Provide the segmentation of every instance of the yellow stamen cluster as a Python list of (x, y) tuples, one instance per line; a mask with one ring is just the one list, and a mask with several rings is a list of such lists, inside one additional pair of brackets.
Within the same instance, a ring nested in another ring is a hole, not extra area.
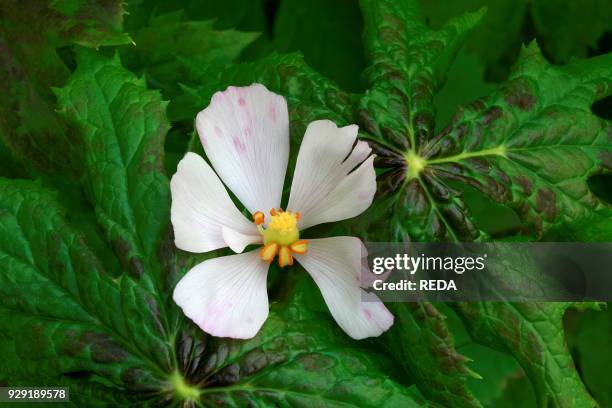
[(271, 209), (270, 214), (271, 218), (267, 228), (262, 227), (266, 218), (263, 213), (259, 211), (253, 214), (253, 220), (262, 236), (264, 245), (260, 251), (260, 257), (265, 261), (271, 263), (278, 253), (278, 262), (281, 267), (287, 266), (293, 264), (293, 253), (302, 254), (306, 253), (308, 244), (306, 240), (299, 240), (299, 230), (296, 224), (300, 218), (300, 212), (283, 211), (282, 209)]

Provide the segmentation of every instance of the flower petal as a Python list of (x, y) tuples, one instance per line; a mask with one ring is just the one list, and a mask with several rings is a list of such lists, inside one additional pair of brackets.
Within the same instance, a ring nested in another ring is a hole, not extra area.
[(249, 235), (241, 233), (233, 229), (223, 225), (222, 230), (222, 235), (224, 240), (233, 252), (242, 253), (247, 245), (252, 244), (258, 243), (262, 243), (263, 240), (261, 235)]
[(361, 166), (342, 179), (332, 191), (306, 216), (300, 226), (301, 229), (324, 223), (342, 220), (354, 217), (360, 214), (370, 206), (373, 200), (376, 190), (376, 175), (373, 164), (374, 156), (370, 156)]
[(289, 126), (287, 106), (284, 98), (267, 90), (263, 85), (255, 84), (247, 87), (230, 87), (213, 95), (210, 105), (196, 116), (196, 126), (206, 154), (212, 165), (222, 180), (251, 213), (279, 207), (287, 165), (289, 150)]
[(244, 339), (251, 338), (256, 335), (268, 316), (268, 301), (266, 283), (267, 273), (269, 265), (260, 258), (257, 251), (251, 251), (246, 253), (210, 259), (199, 264), (190, 270), (179, 282), (174, 290), (173, 297), (176, 304), (181, 307), (185, 315), (195, 322), (201, 329), (210, 334), (219, 337), (228, 337)]
[[(302, 212), (298, 228), (303, 229), (322, 223), (337, 221), (357, 216), (370, 206), (376, 189), (376, 176), (373, 164), (373, 156), (366, 160), (371, 151), (366, 142), (358, 142), (353, 149), (357, 134), (358, 127), (354, 125), (338, 128), (333, 122), (326, 120), (311, 122), (308, 127), (299, 152), (288, 205), (289, 210)], [(356, 171), (351, 171), (360, 164)]]
[(235, 206), (221, 182), (217, 176), (203, 158), (194, 153), (187, 153), (183, 159), (179, 162), (177, 170), (171, 181), (172, 204), (171, 209), (171, 219), (174, 231), (176, 247), (191, 252), (205, 252), (228, 246), (223, 236), (222, 227), (225, 226), (244, 235), (258, 236), (258, 232), (255, 224), (247, 220)]
[[(313, 278), (318, 286), (329, 309), (335, 320), (348, 335), (355, 339), (378, 336), (389, 328), (393, 323), (393, 316), (374, 294), (365, 293), (360, 287), (361, 255), (362, 244), (358, 238), (350, 237), (331, 237), (333, 238), (315, 239), (309, 240), (307, 254), (301, 255), (296, 253), (294, 256)], [(362, 296), (368, 300), (362, 302)]]

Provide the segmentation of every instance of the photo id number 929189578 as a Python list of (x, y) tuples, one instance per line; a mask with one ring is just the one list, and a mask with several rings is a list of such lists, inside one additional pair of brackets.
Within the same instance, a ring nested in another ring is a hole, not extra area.
[(0, 387), (0, 403), (5, 402), (69, 402), (69, 389), (66, 387)]

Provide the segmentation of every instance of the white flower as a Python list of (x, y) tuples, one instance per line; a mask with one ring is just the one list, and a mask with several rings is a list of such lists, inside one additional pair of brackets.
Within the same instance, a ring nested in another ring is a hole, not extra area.
[[(205, 252), (228, 246), (239, 254), (206, 260), (189, 271), (175, 287), (173, 298), (187, 316), (206, 332), (219, 337), (248, 338), (254, 337), (268, 316), (266, 280), (269, 265), (277, 255), (280, 266), (292, 265), (294, 257), (312, 277), (320, 289), (332, 315), (343, 330), (354, 339), (378, 336), (392, 325), (394, 318), (378, 298), (372, 297), (363, 303), (360, 285), (362, 242), (353, 236), (303, 240), (300, 236), (303, 230), (314, 225), (356, 217), (371, 205), (376, 188), (373, 159), (369, 145), (361, 140), (355, 144), (358, 129), (356, 125), (339, 128), (329, 120), (318, 120), (309, 125), (300, 148), (286, 212), (280, 209), (282, 190), (289, 157), (289, 124), (286, 100), (258, 84), (240, 88), (231, 87), (214, 95), (209, 106), (197, 115), (196, 126), (206, 154), (216, 172), (197, 154), (189, 153), (181, 160), (171, 182), (172, 201), (171, 216), (177, 247), (190, 252)], [(254, 217), (249, 221), (234, 205), (221, 180)], [(263, 244), (262, 248), (246, 253), (241, 253), (248, 244)]]

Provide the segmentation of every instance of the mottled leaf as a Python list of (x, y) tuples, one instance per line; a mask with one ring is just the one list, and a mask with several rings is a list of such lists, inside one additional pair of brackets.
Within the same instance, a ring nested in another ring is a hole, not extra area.
[(122, 2), (115, 0), (102, 2), (91, 0), (7, 0), (0, 3), (0, 90), (3, 96), (0, 106), (0, 136), (16, 157), (23, 161), (26, 166), (44, 170), (69, 170), (71, 162), (69, 156), (72, 132), (55, 112), (55, 100), (50, 87), (62, 86), (70, 73), (57, 53), (58, 48), (77, 44), (88, 47), (95, 47), (128, 43), (131, 38), (122, 32)]
[[(611, 170), (612, 129), (606, 121), (592, 114), (590, 105), (612, 92), (612, 55), (572, 62), (562, 68), (546, 63), (535, 44), (526, 49), (508, 81), (489, 95), (459, 110), (449, 126), (434, 136), (432, 95), (439, 87), (454, 51), (479, 17), (472, 14), (454, 19), (437, 32), (425, 27), (416, 2), (362, 2), (366, 21), (366, 45), (371, 64), (368, 71), (373, 88), (364, 96), (358, 118), (369, 132), (380, 156), (378, 164), (387, 171), (379, 179), (381, 193), (367, 220), (368, 237), (382, 238), (378, 231), (386, 231), (387, 237), (420, 241), (470, 241), (490, 238), (474, 221), (456, 185), (470, 185), (495, 201), (517, 212), (525, 232), (538, 237), (561, 231), (579, 239), (609, 239), (612, 232), (610, 206), (601, 200), (588, 188), (588, 177)], [(480, 328), (470, 330), (475, 340), (515, 356), (536, 388), (539, 403), (562, 405), (563, 400), (592, 405), (592, 400), (578, 377), (564, 342), (561, 321), (564, 308), (532, 304), (513, 305), (504, 303), (488, 304), (475, 303), (460, 310), (467, 326)], [(521, 342), (529, 331), (531, 351)], [(441, 402), (445, 394), (431, 394), (425, 394)], [(417, 385), (425, 392), (428, 383), (417, 381)], [(584, 224), (599, 226), (596, 231), (585, 229)], [(400, 320), (398, 331), (406, 324)]]
[(598, 406), (589, 394), (575, 369), (574, 363), (567, 349), (562, 321), (564, 313), (571, 304), (563, 303), (532, 303), (483, 302), (479, 303), (460, 303), (455, 306), (473, 338), (480, 343), (484, 344), (515, 357), (529, 378), (535, 389), (538, 406), (576, 407), (580, 406), (589, 407)]
[[(44, 178), (43, 184), (0, 180), (0, 333), (0, 345), (8, 357), (0, 362), (0, 384), (70, 386), (73, 406), (418, 406), (476, 406), (493, 402), (503, 392), (515, 394), (517, 403), (530, 403), (530, 396), (515, 392), (512, 384), (529, 387), (523, 379), (503, 384), (518, 368), (511, 363), (486, 380), (490, 393), (473, 386), (477, 376), (496, 369), (462, 356), (485, 359), (503, 354), (519, 362), (535, 390), (539, 406), (595, 406), (590, 394), (593, 378), (583, 384), (566, 345), (562, 320), (567, 304), (455, 304), (472, 338), (487, 352), (470, 354), (443, 315), (449, 312), (427, 303), (394, 305), (395, 326), (379, 340), (352, 341), (333, 322), (315, 286), (294, 285), (300, 269), (272, 270), (269, 282), (272, 306), (269, 319), (255, 339), (242, 341), (209, 337), (182, 315), (170, 298), (177, 279), (197, 262), (224, 251), (195, 256), (175, 250), (169, 224), (169, 188), (164, 169), (164, 138), (169, 128), (165, 101), (111, 55), (114, 50), (88, 51), (73, 45), (95, 47), (129, 42), (121, 29), (121, 5), (114, 1), (56, 0), (45, 2), (5, 2), (0, 5), (0, 73), (7, 99), (3, 107), (1, 157), (11, 168), (1, 174), (22, 176), (12, 157), (34, 159), (36, 169), (66, 169), (75, 164), (89, 204), (70, 180)], [(306, 60), (335, 77), (351, 70), (338, 81), (356, 82), (362, 63), (349, 61), (354, 49), (337, 50), (337, 44), (355, 44), (347, 31), (337, 38), (324, 37), (338, 27), (320, 29), (323, 23), (350, 19), (352, 30), (361, 25), (352, 4), (325, 5), (325, 11), (283, 1), (276, 25), (272, 23), (278, 2), (199, 2), (188, 0), (173, 2), (130, 2), (135, 43), (118, 50), (131, 69), (172, 99), (174, 132), (186, 138), (196, 113), (207, 106), (214, 91), (259, 82), (288, 98), (293, 156), (309, 121), (326, 118), (341, 124), (358, 123), (361, 137), (371, 142), (377, 153), (380, 190), (372, 209), (356, 220), (318, 228), (316, 233), (343, 233), (380, 240), (468, 241), (492, 239), (478, 217), (472, 215), (462, 195), (469, 190), (515, 216), (525, 237), (608, 241), (612, 236), (611, 207), (595, 195), (587, 182), (592, 176), (610, 174), (612, 148), (610, 123), (590, 112), (593, 103), (611, 93), (612, 56), (554, 66), (547, 63), (534, 44), (525, 50), (508, 81), (495, 90), (481, 85), (482, 68), (460, 48), (472, 33), (495, 51), (493, 61), (512, 59), (497, 39), (510, 38), (532, 16), (546, 56), (584, 53), (604, 28), (605, 12), (581, 38), (565, 41), (563, 35), (585, 24), (560, 16), (562, 23), (545, 33), (557, 1), (493, 3), (487, 16), (475, 0), (470, 12), (440, 24), (425, 19), (416, 0), (362, 0), (367, 90), (352, 95), (308, 66), (299, 54), (273, 54), (257, 61), (234, 63), (255, 35), (230, 29), (263, 31), (264, 42), (286, 49), (306, 47)], [(453, 105), (487, 92), (488, 96), (459, 109), (449, 125), (434, 120), (448, 117)], [(450, 67), (458, 52), (461, 57), (457, 70), (474, 69), (474, 75), (466, 80)], [(444, 90), (458, 84), (470, 87), (457, 98), (446, 97)], [(319, 47), (290, 34), (304, 31)], [(61, 115), (57, 115), (52, 87), (56, 87)], [(341, 16), (326, 13), (336, 7), (349, 11)], [(314, 310), (303, 299), (318, 296)], [(59, 188), (59, 198), (40, 185)], [(215, 26), (207, 20), (216, 15), (222, 17)], [(179, 143), (174, 146), (176, 158), (183, 152)], [(575, 6), (587, 16), (592, 8)], [(509, 44), (518, 52), (520, 39)]]
[(81, 377), (80, 386), (97, 388), (96, 382), (89, 382), (94, 377), (103, 378), (110, 385), (132, 391), (134, 395), (158, 387), (171, 363), (171, 350), (164, 338), (163, 329), (150, 309), (155, 305), (151, 294), (127, 274), (115, 280), (104, 268), (96, 256), (87, 246), (82, 235), (67, 224), (64, 215), (53, 194), (35, 182), (0, 179), (0, 295), (3, 300), (0, 306), (0, 346), (4, 356), (0, 362), (0, 381), (17, 385), (32, 384), (54, 386), (65, 383), (71, 383), (76, 376)]
[[(105, 232), (107, 241), (112, 244), (125, 272), (136, 278), (155, 295), (164, 309), (164, 300), (170, 296), (168, 276), (164, 275), (158, 257), (162, 238), (166, 233), (169, 223), (169, 203), (170, 197), (168, 181), (163, 169), (163, 150), (164, 138), (169, 126), (165, 114), (166, 102), (162, 102), (159, 92), (147, 90), (144, 82), (122, 67), (118, 57), (106, 57), (97, 52), (81, 49), (78, 53), (78, 67), (64, 88), (56, 90), (63, 113), (79, 131), (80, 159), (84, 164), (83, 182), (94, 208), (97, 221)], [(168, 318), (163, 309), (159, 312), (163, 323)]]
[[(1, 197), (8, 202), (0, 209), (7, 229), (2, 235), (8, 264), (4, 276), (11, 299), (3, 316), (12, 326), (2, 334), (8, 340), (5, 349), (17, 357), (37, 349), (50, 359), (39, 379), (57, 385), (67, 385), (85, 394), (74, 401), (92, 398), (91, 405), (130, 404), (132, 399), (144, 405), (193, 404), (208, 406), (220, 404), (265, 406), (271, 404), (313, 406), (363, 405), (370, 406), (419, 406), (427, 403), (415, 389), (391, 379), (400, 377), (390, 361), (381, 353), (357, 346), (338, 328), (329, 315), (312, 314), (297, 301), (277, 305), (258, 336), (248, 341), (210, 338), (185, 318), (177, 318), (177, 308), (168, 298), (174, 283), (166, 274), (168, 270), (186, 272), (165, 234), (168, 221), (168, 181), (161, 169), (163, 139), (168, 128), (159, 92), (147, 90), (143, 82), (122, 67), (118, 58), (87, 50), (77, 51), (77, 68), (64, 88), (56, 90), (62, 111), (81, 137), (82, 180), (107, 240), (113, 243), (123, 272), (117, 276), (107, 272), (80, 234), (67, 225), (49, 193), (40, 198), (27, 190), (31, 184), (18, 182)], [(39, 292), (30, 298), (23, 272), (15, 274), (23, 257), (38, 267), (36, 275), (50, 275), (63, 291), (55, 293), (56, 285), (33, 284)], [(32, 375), (38, 364), (21, 366), (16, 358), (7, 363), (11, 377), (1, 379), (13, 383)], [(17, 319), (23, 311), (44, 316), (44, 321), (34, 326), (31, 319)], [(31, 342), (18, 343), (18, 333), (32, 333)], [(41, 240), (35, 233), (49, 234), (50, 238)], [(24, 227), (29, 229), (23, 239), (18, 235)], [(53, 217), (43, 224), (37, 217)], [(58, 244), (62, 252), (48, 252)], [(31, 356), (38, 363), (38, 352)], [(35, 257), (30, 247), (38, 249)]]
[(212, 351), (203, 359), (199, 359), (197, 349), (199, 343), (188, 337), (181, 342), (179, 355), (188, 356), (181, 364), (190, 368), (188, 381), (194, 384), (203, 384), (200, 394), (202, 404), (206, 406), (228, 405), (233, 406), (296, 406), (300, 407), (323, 406), (360, 406), (365, 407), (430, 406), (412, 387), (402, 386), (390, 378), (394, 371), (390, 360), (382, 354), (360, 346), (349, 340), (339, 329), (329, 316), (307, 310), (298, 295), (287, 303), (273, 305), (270, 316), (259, 334), (253, 340), (241, 341), (218, 339), (211, 341)]
[(469, 377), (480, 378), (467, 365), (468, 359), (456, 351), (453, 336), (446, 324), (446, 318), (432, 303), (404, 303), (394, 305), (391, 310), (395, 317), (394, 325), (380, 340), (381, 347), (386, 348), (416, 383), (423, 395), (446, 406), (453, 407), (477, 407), (481, 405), (468, 388), (465, 380)]
[(400, 149), (414, 148), (431, 136), (435, 114), (432, 101), (435, 93), (442, 85), (450, 64), (469, 32), (482, 18), (484, 10), (471, 14), (466, 14), (449, 22), (442, 30), (435, 31), (427, 27), (423, 19), (418, 2), (409, 0), (394, 1), (390, 0), (375, 1), (361, 0), (361, 6), (365, 23), (364, 43), (369, 66), (366, 71), (369, 88), (360, 101), (360, 108), (357, 114), (360, 123), (375, 139)]
[(593, 233), (582, 229), (583, 222), (599, 224), (602, 231), (599, 240), (611, 237), (611, 207), (592, 192), (587, 183), (588, 177), (612, 170), (612, 127), (605, 121), (592, 114), (590, 107), (593, 102), (609, 94), (612, 82), (611, 56), (582, 61), (575, 61), (564, 67), (552, 67), (542, 57), (534, 43), (526, 49), (508, 81), (502, 88), (462, 109), (456, 114), (451, 124), (438, 135), (407, 153), (407, 176), (399, 199), (413, 217), (405, 218), (405, 229), (416, 239), (476, 240), (487, 238), (474, 224), (452, 187), (452, 180), (473, 186), (494, 200), (515, 210), (523, 222), (524, 230), (539, 237), (559, 229), (570, 231), (578, 239), (593, 238)]

